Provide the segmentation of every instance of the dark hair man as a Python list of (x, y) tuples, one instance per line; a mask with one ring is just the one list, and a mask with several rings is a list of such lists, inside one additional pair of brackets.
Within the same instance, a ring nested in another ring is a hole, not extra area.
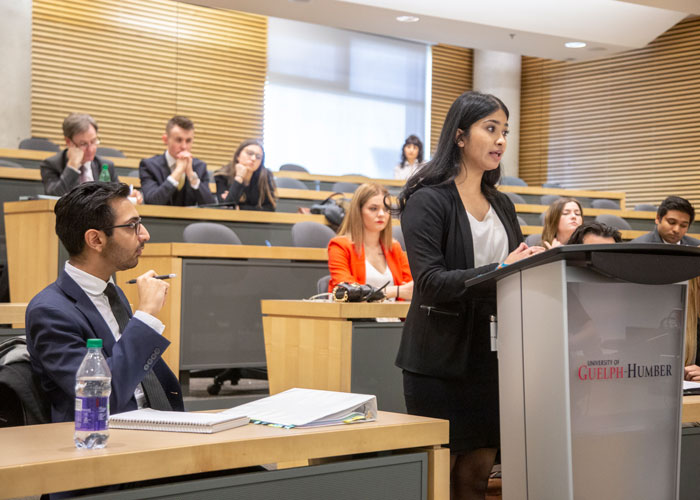
[(695, 246), (700, 245), (700, 240), (685, 235), (694, 220), (695, 210), (688, 200), (677, 196), (669, 196), (662, 202), (657, 211), (655, 222), (657, 227), (652, 231), (633, 240), (634, 243), (658, 243), (679, 244)]
[(162, 334), (164, 326), (155, 316), (162, 308), (169, 284), (153, 277), (157, 274), (151, 270), (137, 278), (139, 301), (136, 313), (132, 316), (128, 302), (121, 290), (111, 282), (113, 273), (135, 267), (149, 235), (132, 203), (128, 200), (129, 188), (126, 184), (90, 182), (77, 186), (55, 203), (56, 233), (70, 256), (57, 280), (36, 295), (28, 305), (26, 316), (27, 343), (33, 371), (40, 377), (42, 387), (50, 399), (52, 422), (73, 421), (75, 400), (75, 374), (87, 351), (86, 340), (92, 338), (102, 338), (103, 351), (112, 374), (110, 413), (118, 413), (147, 406), (159, 409), (184, 410), (181, 391), (177, 378), (160, 357), (170, 343)]
[(595, 244), (618, 243), (622, 241), (621, 233), (616, 229), (600, 222), (591, 221), (585, 222), (576, 228), (569, 239), (567, 245), (576, 244)]
[(215, 203), (216, 201), (209, 188), (209, 176), (205, 163), (193, 157), (191, 153), (194, 137), (194, 124), (189, 118), (182, 116), (175, 116), (168, 121), (162, 139), (167, 148), (164, 154), (141, 160), (139, 168), (139, 174), (145, 203), (150, 204), (185, 206)]
[[(40, 171), (46, 195), (62, 196), (81, 183), (98, 180), (103, 164), (108, 165), (111, 182), (117, 182), (118, 178), (113, 163), (96, 155), (97, 147), (100, 143), (97, 123), (90, 115), (82, 113), (71, 113), (63, 121), (63, 132), (66, 145), (66, 149), (42, 161), (40, 165)], [(135, 191), (133, 195), (136, 202), (142, 203), (141, 193)]]

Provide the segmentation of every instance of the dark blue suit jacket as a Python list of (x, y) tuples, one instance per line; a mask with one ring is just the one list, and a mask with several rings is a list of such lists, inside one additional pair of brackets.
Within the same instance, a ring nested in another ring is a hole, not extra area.
[[(131, 318), (120, 339), (117, 343), (110, 329), (88, 296), (66, 272), (62, 271), (57, 280), (34, 297), (27, 307), (26, 318), (27, 347), (31, 357), (32, 368), (40, 377), (42, 387), (51, 401), (52, 422), (74, 421), (75, 387), (75, 375), (87, 351), (86, 342), (88, 338), (101, 338), (103, 342), (103, 351), (112, 374), (112, 390), (110, 398), (110, 414), (137, 409), (134, 390), (144, 378), (148, 370), (152, 369), (160, 381), (173, 409), (184, 411), (181, 389), (177, 379), (161, 357), (170, 342), (137, 318)], [(122, 291), (118, 289), (121, 298), (131, 313), (127, 300)]]
[(209, 188), (209, 175), (205, 163), (193, 157), (193, 169), (200, 179), (200, 184), (197, 190), (193, 189), (186, 178), (183, 190), (179, 190), (166, 179), (171, 173), (164, 153), (150, 158), (141, 160), (139, 167), (139, 174), (144, 202), (148, 204), (183, 206), (210, 204), (217, 203)]

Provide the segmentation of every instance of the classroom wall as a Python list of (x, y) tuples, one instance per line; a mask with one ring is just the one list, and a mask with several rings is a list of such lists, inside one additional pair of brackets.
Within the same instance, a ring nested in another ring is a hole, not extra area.
[(27, 0), (0, 1), (0, 61), (5, 71), (4, 77), (0, 79), (0, 115), (0, 148), (16, 148), (21, 140), (30, 136), (30, 119), (31, 113), (30, 102), (31, 80), (31, 18), (32, 0)]
[(700, 16), (682, 21), (644, 48), (595, 61), (575, 63), (524, 57), (522, 66), (520, 176), (533, 186), (548, 180), (558, 182), (565, 188), (584, 188), (626, 192), (628, 205), (644, 202), (657, 204), (668, 195), (673, 194), (687, 198), (697, 205), (700, 201)]

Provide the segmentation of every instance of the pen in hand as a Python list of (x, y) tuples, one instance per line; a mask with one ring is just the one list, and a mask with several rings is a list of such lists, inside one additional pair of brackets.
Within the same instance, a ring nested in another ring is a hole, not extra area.
[[(178, 275), (177, 274), (171, 273), (172, 274), (158, 275), (152, 277), (156, 279), (161, 279), (161, 280), (174, 278)], [(128, 284), (135, 284), (137, 283), (137, 279), (132, 279), (125, 282)]]

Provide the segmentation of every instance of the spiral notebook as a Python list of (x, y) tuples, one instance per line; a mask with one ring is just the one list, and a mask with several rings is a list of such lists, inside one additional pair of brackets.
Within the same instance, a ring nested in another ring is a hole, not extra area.
[(111, 415), (109, 421), (109, 427), (116, 429), (147, 430), (177, 432), (208, 433), (217, 432), (244, 425), (249, 422), (249, 418), (241, 415), (232, 415), (221, 413), (209, 413), (166, 411), (155, 410), (148, 407), (142, 409)]

